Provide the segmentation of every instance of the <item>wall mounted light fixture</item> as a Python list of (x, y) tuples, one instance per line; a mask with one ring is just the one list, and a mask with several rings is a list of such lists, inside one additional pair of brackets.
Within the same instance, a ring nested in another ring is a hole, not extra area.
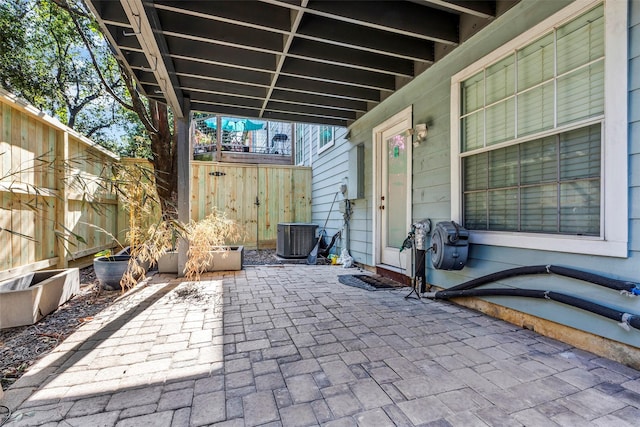
[(416, 124), (414, 128), (410, 130), (413, 137), (413, 144), (415, 148), (421, 144), (419, 143), (426, 141), (427, 136), (428, 132), (428, 127), (426, 123), (422, 123), (420, 124)]

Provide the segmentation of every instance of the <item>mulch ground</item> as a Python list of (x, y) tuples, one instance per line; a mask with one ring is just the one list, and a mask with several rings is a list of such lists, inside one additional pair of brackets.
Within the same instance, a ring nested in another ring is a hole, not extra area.
[(97, 314), (113, 302), (122, 293), (118, 291), (107, 291), (101, 290), (95, 277), (92, 266), (80, 270), (81, 289), (79, 294), (40, 321), (33, 325), (4, 329), (0, 329), (0, 384), (5, 390), (10, 386), (32, 365), (41, 357), (48, 353), (84, 323), (91, 320)]
[[(4, 329), (0, 329), (0, 385), (5, 390), (24, 374), (37, 360), (51, 351), (84, 323), (89, 321), (121, 295), (121, 291), (107, 291), (101, 289), (93, 271), (93, 267), (88, 267), (80, 270), (80, 276), (81, 290), (79, 294), (34, 325)], [(277, 264), (284, 262), (275, 257), (275, 250), (245, 250), (244, 259), (244, 265), (251, 265)]]

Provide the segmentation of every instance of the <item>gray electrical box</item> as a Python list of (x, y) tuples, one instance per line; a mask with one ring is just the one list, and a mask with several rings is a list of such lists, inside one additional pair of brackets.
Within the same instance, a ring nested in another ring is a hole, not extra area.
[(347, 198), (351, 200), (364, 198), (364, 145), (362, 142), (349, 150), (349, 166), (348, 171), (347, 194)]

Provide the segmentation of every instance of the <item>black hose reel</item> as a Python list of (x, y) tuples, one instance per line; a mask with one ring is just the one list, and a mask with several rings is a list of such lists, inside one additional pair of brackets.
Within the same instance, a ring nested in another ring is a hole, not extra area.
[(469, 235), (468, 231), (458, 224), (453, 221), (446, 221), (437, 223), (432, 236), (431, 258), (434, 268), (445, 270), (461, 270), (465, 265), (467, 260)]

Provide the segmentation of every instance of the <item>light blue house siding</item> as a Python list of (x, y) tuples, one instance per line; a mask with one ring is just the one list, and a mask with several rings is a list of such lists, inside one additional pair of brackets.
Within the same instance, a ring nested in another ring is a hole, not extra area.
[[(569, 1), (531, 1), (523, 0), (499, 18), (387, 99), (352, 125), (349, 140), (314, 158), (314, 222), (324, 221), (332, 195), (341, 181), (348, 161), (348, 150), (359, 143), (365, 143), (365, 199), (356, 199), (351, 224), (351, 254), (357, 261), (370, 266), (374, 265), (372, 218), (372, 202), (373, 188), (372, 129), (409, 105), (413, 105), (413, 123), (429, 123), (428, 140), (413, 150), (412, 215), (414, 220), (429, 218), (435, 223), (451, 219), (451, 77), (563, 8)], [(559, 247), (557, 252), (475, 244), (471, 246), (466, 267), (462, 271), (450, 272), (433, 269), (429, 261), (428, 282), (439, 287), (447, 288), (486, 274), (519, 266), (545, 264), (562, 265), (631, 281), (640, 281), (640, 24), (640, 2), (630, 0), (629, 19), (629, 185), (629, 249), (627, 258), (566, 253)], [(640, 347), (640, 330), (625, 331), (614, 322), (586, 312), (549, 301), (500, 297), (486, 299), (510, 308), (634, 346)], [(596, 285), (545, 275), (506, 280), (496, 285), (553, 290), (595, 301), (613, 308), (640, 314), (640, 299), (625, 297)]]
[[(640, 1), (630, 1), (629, 34), (629, 55), (630, 59), (629, 70), (629, 120), (630, 174), (630, 251), (636, 254), (640, 252)], [(633, 277), (635, 281), (640, 281), (640, 266), (637, 266)]]
[[(320, 149), (319, 145), (320, 133), (326, 127), (315, 125), (304, 124), (296, 126), (297, 131), (302, 133), (301, 138), (303, 154), (301, 165), (312, 166), (312, 223), (317, 224), (319, 232), (326, 225), (327, 244), (335, 233), (344, 229), (344, 216), (340, 209), (340, 204), (345, 198), (340, 190), (342, 184), (347, 184), (349, 145), (345, 138), (347, 129), (340, 127), (332, 127), (333, 142)], [(347, 241), (343, 238), (337, 240), (331, 252), (340, 255), (340, 250), (344, 247)]]

